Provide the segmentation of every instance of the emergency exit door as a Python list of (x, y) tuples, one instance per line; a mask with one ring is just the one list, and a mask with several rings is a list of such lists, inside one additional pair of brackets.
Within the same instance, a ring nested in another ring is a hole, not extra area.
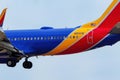
[(94, 35), (93, 37), (93, 32), (92, 30), (89, 34), (88, 32), (87, 39), (87, 43), (89, 44), (93, 44), (93, 39)]

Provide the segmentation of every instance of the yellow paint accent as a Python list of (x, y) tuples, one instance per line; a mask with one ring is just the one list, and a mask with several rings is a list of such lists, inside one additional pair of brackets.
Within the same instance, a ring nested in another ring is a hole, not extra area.
[[(84, 25), (80, 28), (78, 28), (71, 33), (68, 37), (69, 38), (67, 38), (57, 47), (51, 51), (45, 54), (45, 56), (48, 55), (54, 55), (60, 52), (65, 50), (75, 43), (79, 40), (86, 34), (87, 34), (89, 30), (93, 29), (95, 27), (93, 27), (89, 24), (85, 24), (87, 25)], [(89, 26), (89, 28), (84, 28), (84, 26)], [(73, 37), (74, 36), (79, 38), (71, 38), (69, 37)], [(76, 34), (77, 33), (79, 34)]]
[[(115, 6), (118, 2), (118, 0), (113, 0), (113, 1), (107, 9), (103, 14), (101, 17), (94, 21), (83, 25), (82, 27), (78, 28), (71, 33), (68, 37), (68, 38), (67, 38), (60, 44), (54, 49), (49, 52), (44, 54), (44, 56), (51, 55), (55, 55), (67, 49), (77, 42), (78, 41), (83, 37), (85, 36), (83, 35), (85, 35), (90, 31), (96, 28), (105, 18), (111, 11)], [(71, 36), (78, 36), (78, 38), (74, 38), (74, 39), (69, 38)], [(85, 33), (83, 34), (74, 34), (76, 33)]]
[(5, 15), (7, 8), (5, 8), (2, 12), (0, 16), (0, 21), (4, 15)]

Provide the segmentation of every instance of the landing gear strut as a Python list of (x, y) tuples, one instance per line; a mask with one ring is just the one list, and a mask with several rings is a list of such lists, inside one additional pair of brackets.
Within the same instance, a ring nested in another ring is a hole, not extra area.
[(32, 62), (28, 61), (28, 57), (26, 57), (24, 62), (23, 63), (23, 67), (27, 69), (31, 69), (33, 65)]

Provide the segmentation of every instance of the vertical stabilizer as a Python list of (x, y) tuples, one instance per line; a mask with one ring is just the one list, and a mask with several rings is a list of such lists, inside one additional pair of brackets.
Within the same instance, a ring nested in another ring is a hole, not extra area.
[(3, 25), (4, 20), (7, 8), (5, 8), (2, 12), (0, 16), (0, 27), (4, 26)]

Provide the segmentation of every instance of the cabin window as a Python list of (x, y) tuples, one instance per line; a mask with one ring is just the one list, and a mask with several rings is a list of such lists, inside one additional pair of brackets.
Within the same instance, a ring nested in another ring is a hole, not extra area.
[(44, 37), (44, 41), (45, 40), (48, 38)]
[(41, 37), (41, 40), (43, 40), (43, 37)]
[(34, 37), (34, 40), (36, 40), (36, 37)]
[(26, 39), (29, 40), (29, 37)]
[(30, 39), (31, 40), (33, 40), (32, 36)]
[(71, 39), (72, 39), (72, 36), (68, 37)]
[(38, 40), (40, 40), (39, 36), (37, 39)]
[(63, 38), (66, 39), (65, 35)]
[(23, 39), (26, 40), (26, 38)]
[(78, 36), (76, 36), (76, 39), (78, 39)]
[(15, 41), (18, 39), (14, 38)]
[(56, 39), (55, 35), (54, 38), (55, 39)]
[(52, 35), (51, 37), (51, 41), (53, 39)]
[(75, 37), (76, 36), (73, 36), (73, 40)]

